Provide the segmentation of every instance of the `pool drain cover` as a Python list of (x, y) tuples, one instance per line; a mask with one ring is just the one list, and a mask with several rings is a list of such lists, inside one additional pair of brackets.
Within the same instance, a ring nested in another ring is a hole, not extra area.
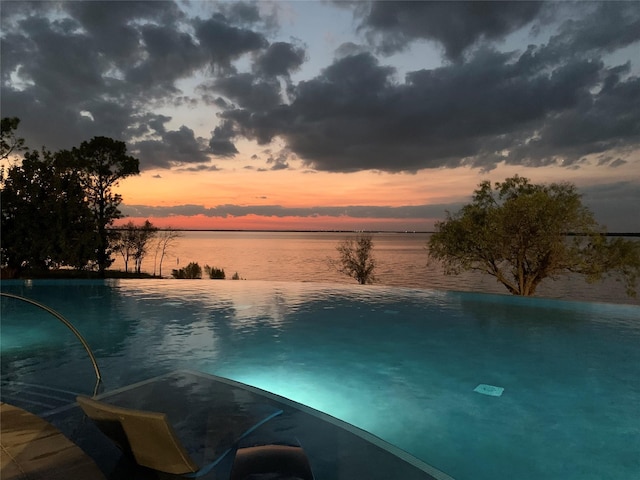
[(494, 386), (485, 384), (480, 384), (473, 390), (476, 392), (485, 395), (497, 397), (500, 397), (504, 391), (503, 387)]

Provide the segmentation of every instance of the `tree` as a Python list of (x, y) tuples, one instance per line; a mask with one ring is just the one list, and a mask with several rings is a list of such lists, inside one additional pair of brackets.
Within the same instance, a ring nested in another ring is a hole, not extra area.
[(128, 222), (119, 229), (112, 233), (111, 239), (113, 252), (121, 255), (122, 256), (125, 268), (125, 272), (129, 272), (129, 262), (133, 255), (135, 228), (134, 222)]
[(167, 228), (166, 230), (159, 232), (158, 239), (156, 245), (154, 259), (154, 268), (153, 275), (156, 276), (156, 266), (158, 255), (160, 255), (159, 264), (159, 271), (158, 276), (162, 277), (162, 265), (166, 254), (170, 252), (172, 248), (176, 246), (178, 238), (182, 237), (182, 233), (171, 228)]
[(134, 250), (133, 257), (134, 255), (136, 273), (141, 273), (141, 269), (142, 261), (148, 252), (148, 246), (150, 241), (154, 238), (157, 233), (157, 228), (153, 226), (149, 220), (146, 220), (142, 226), (136, 228), (136, 235), (134, 239)]
[(125, 272), (129, 272), (128, 268), (129, 260), (133, 259), (135, 264), (134, 267), (136, 273), (141, 273), (141, 267), (142, 261), (148, 252), (148, 247), (149, 243), (155, 236), (157, 232), (157, 228), (153, 226), (147, 219), (143, 225), (137, 226), (131, 221), (128, 222), (114, 233), (112, 237), (112, 245), (113, 251), (121, 254), (125, 265)]
[(376, 266), (376, 262), (372, 255), (373, 245), (373, 237), (370, 235), (359, 235), (354, 238), (347, 239), (340, 243), (337, 247), (340, 257), (337, 267), (338, 271), (357, 280), (359, 284), (370, 284), (375, 281), (374, 270)]
[(24, 150), (24, 139), (17, 137), (15, 133), (21, 120), (16, 117), (4, 117), (0, 122), (0, 160), (8, 159), (10, 155), (18, 152)]
[(78, 173), (65, 167), (59, 156), (43, 149), (41, 153), (34, 151), (26, 153), (21, 163), (9, 167), (0, 192), (2, 243), (2, 266), (16, 276), (22, 269), (36, 269), (45, 270), (62, 266), (83, 268), (96, 259), (95, 250), (96, 239), (92, 213), (86, 200)]
[(79, 171), (82, 184), (93, 213), (98, 238), (97, 251), (97, 262), (100, 276), (104, 277), (106, 269), (112, 262), (110, 246), (110, 242), (113, 232), (108, 227), (112, 225), (115, 220), (123, 216), (118, 208), (122, 200), (121, 195), (113, 193), (112, 189), (117, 186), (120, 180), (129, 176), (139, 174), (139, 160), (126, 154), (126, 146), (124, 142), (118, 141), (105, 137), (95, 137), (88, 142), (83, 142), (79, 147), (72, 150), (69, 155), (70, 163)]
[(436, 224), (436, 231), (428, 241), (429, 255), (443, 263), (445, 274), (457, 274), (465, 270), (476, 270), (493, 276), (513, 295), (534, 296), (537, 287), (546, 278), (555, 278), (562, 274), (577, 273), (585, 276), (588, 281), (600, 280), (605, 274), (619, 275), (626, 283), (628, 293), (635, 294), (635, 284), (640, 273), (640, 243), (617, 238), (613, 241), (607, 241), (604, 228), (598, 225), (589, 209), (582, 204), (581, 197), (571, 183), (541, 185), (531, 184), (528, 179), (516, 175), (494, 185), (493, 190), (489, 181), (482, 182), (474, 193), (472, 202), (453, 215), (448, 212), (445, 220)]

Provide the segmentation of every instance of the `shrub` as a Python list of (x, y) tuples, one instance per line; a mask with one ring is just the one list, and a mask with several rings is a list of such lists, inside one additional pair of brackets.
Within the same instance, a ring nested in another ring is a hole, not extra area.
[(204, 269), (206, 274), (208, 275), (210, 279), (225, 279), (226, 277), (224, 270), (225, 269), (219, 269), (215, 267), (211, 267), (207, 265), (205, 265)]
[(180, 269), (172, 269), (172, 277), (179, 279), (198, 279), (202, 278), (202, 269), (197, 262), (190, 262), (187, 266)]
[[(372, 253), (373, 247), (373, 235), (363, 234), (355, 237), (347, 239), (340, 243), (337, 247), (340, 257), (336, 267), (338, 271), (357, 280), (359, 284), (370, 284), (375, 282), (374, 270), (376, 266), (376, 261), (373, 257)], [(331, 263), (336, 264), (336, 262)]]

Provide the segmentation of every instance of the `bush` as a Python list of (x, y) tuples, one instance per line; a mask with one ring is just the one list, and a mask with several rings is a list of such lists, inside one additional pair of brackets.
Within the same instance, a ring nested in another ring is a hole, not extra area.
[(198, 279), (202, 278), (202, 269), (197, 262), (190, 262), (187, 266), (180, 269), (172, 269), (172, 277), (179, 279)]
[(330, 262), (336, 265), (338, 271), (357, 280), (359, 284), (370, 284), (375, 282), (374, 270), (377, 263), (372, 254), (374, 244), (372, 235), (362, 234), (355, 237), (347, 239), (340, 243), (337, 247), (340, 257), (338, 262)]
[(207, 265), (205, 265), (204, 269), (206, 274), (208, 275), (210, 279), (225, 279), (226, 277), (224, 270), (225, 269), (219, 269), (215, 267), (211, 267)]
[(234, 280), (241, 280), (241, 278), (238, 273), (239, 272), (235, 272), (231, 279)]

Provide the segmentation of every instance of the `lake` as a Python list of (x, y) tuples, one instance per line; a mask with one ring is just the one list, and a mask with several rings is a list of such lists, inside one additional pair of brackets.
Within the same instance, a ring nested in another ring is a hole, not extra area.
[[(330, 259), (337, 260), (338, 254), (336, 248), (340, 242), (356, 234), (341, 232), (275, 232), (253, 231), (183, 231), (175, 246), (165, 257), (162, 267), (162, 275), (169, 278), (172, 269), (184, 267), (191, 262), (197, 262), (202, 268), (206, 265), (224, 269), (228, 280), (237, 272), (242, 279), (257, 280), (340, 283), (356, 283), (353, 279), (339, 273), (330, 263)], [(441, 264), (429, 259), (426, 246), (430, 233), (397, 233), (385, 232), (373, 234), (374, 245), (373, 255), (377, 262), (376, 272), (377, 284), (413, 288), (508, 294), (505, 288), (490, 276), (469, 272), (456, 276), (443, 275)], [(622, 284), (612, 279), (589, 285), (582, 277), (568, 276), (555, 280), (547, 279), (538, 287), (537, 296), (587, 301), (640, 305), (640, 299), (628, 297)], [(151, 250), (142, 262), (142, 271), (154, 273), (154, 252)], [(124, 270), (123, 258), (118, 256), (111, 268)], [(157, 274), (159, 263), (158, 257), (155, 268)]]

